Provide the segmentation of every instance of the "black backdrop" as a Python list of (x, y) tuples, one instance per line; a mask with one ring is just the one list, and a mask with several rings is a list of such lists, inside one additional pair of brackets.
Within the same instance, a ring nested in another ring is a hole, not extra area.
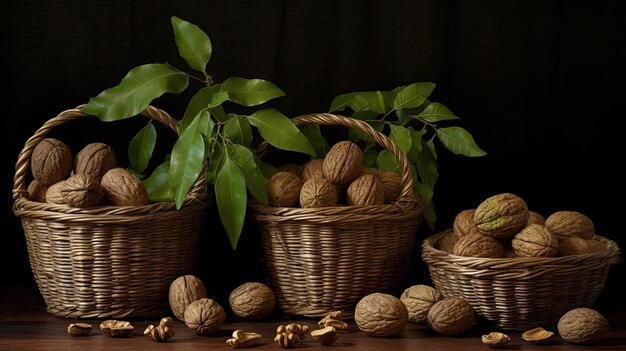
[[(196, 24), (208, 33), (213, 43), (213, 55), (208, 69), (217, 82), (231, 76), (269, 79), (288, 94), (268, 104), (289, 115), (326, 111), (334, 95), (359, 90), (385, 90), (422, 80), (438, 83), (431, 99), (444, 103), (462, 118), (460, 125), (469, 130), (488, 155), (482, 158), (464, 158), (439, 149), (440, 178), (435, 195), (438, 216), (437, 231), (449, 227), (457, 211), (474, 207), (486, 197), (503, 191), (521, 195), (533, 210), (546, 215), (557, 210), (577, 210), (593, 218), (598, 232), (626, 246), (621, 217), (626, 213), (623, 132), (617, 125), (623, 115), (623, 66), (625, 61), (625, 9), (622, 1), (573, 2), (569, 1), (427, 1), (303, 1), (299, 0), (237, 1), (51, 1), (17, 1), (4, 6), (2, 25), (2, 90), (3, 192), (1, 264), (3, 268), (2, 282), (33, 284), (21, 225), (11, 210), (11, 193), (16, 157), (26, 141), (44, 122), (61, 111), (82, 104), (102, 90), (117, 84), (130, 68), (146, 63), (167, 61), (182, 66), (173, 39), (169, 17), (175, 15)], [(223, 301), (231, 289), (246, 280), (260, 279), (255, 228), (246, 225), (238, 251), (232, 252), (218, 222), (214, 207), (207, 211), (207, 221), (197, 272), (213, 296)], [(128, 121), (128, 129), (78, 123), (63, 129), (74, 148), (97, 139), (108, 141), (117, 150), (124, 150), (137, 127)], [(625, 306), (616, 286), (625, 274), (621, 264), (613, 267), (596, 307), (610, 315), (614, 305)], [(432, 232), (423, 224), (419, 230), (413, 266), (406, 283), (428, 283), (428, 272), (419, 257), (419, 243)], [(186, 94), (161, 97), (155, 104), (180, 118), (190, 96)]]

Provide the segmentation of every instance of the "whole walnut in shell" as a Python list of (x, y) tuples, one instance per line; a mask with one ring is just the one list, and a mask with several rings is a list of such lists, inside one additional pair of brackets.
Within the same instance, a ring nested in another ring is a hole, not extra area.
[(140, 180), (131, 173), (125, 169), (120, 167), (109, 169), (102, 177), (101, 184), (107, 199), (114, 205), (119, 206), (140, 206), (148, 204), (148, 195), (146, 190)]
[(315, 176), (305, 181), (301, 189), (299, 202), (302, 208), (332, 207), (337, 205), (338, 199), (337, 193), (334, 187), (326, 178)]
[(397, 200), (401, 194), (402, 186), (402, 177), (395, 172), (391, 171), (380, 171), (378, 177), (382, 185), (385, 196), (385, 201), (389, 202), (393, 202)]
[(443, 233), (441, 238), (438, 240), (437, 244), (437, 248), (440, 250), (445, 251), (449, 253), (453, 253), (454, 251), (454, 247), (458, 241), (460, 239), (459, 238), (452, 229), (448, 229)]
[(45, 138), (38, 143), (33, 150), (31, 157), (31, 170), (33, 177), (44, 185), (50, 185), (65, 179), (70, 175), (72, 168), (72, 153), (68, 146), (63, 142), (54, 138)]
[(347, 204), (353, 206), (358, 206), (379, 205), (384, 203), (385, 198), (385, 194), (381, 183), (375, 175), (362, 175), (350, 183), (346, 193), (347, 199)]
[(443, 295), (434, 288), (427, 285), (420, 284), (418, 285), (414, 285), (404, 290), (400, 298), (407, 308), (408, 312), (408, 321), (415, 323), (427, 323), (427, 314), (430, 308), (437, 302), (443, 299)]
[(50, 187), (35, 179), (28, 185), (27, 190), (29, 197), (32, 201), (41, 202), (46, 202), (46, 194), (49, 188)]
[(561, 256), (578, 255), (583, 254), (587, 254), (599, 251), (606, 249), (606, 245), (605, 245), (599, 241), (592, 239), (585, 239), (578, 237), (569, 237), (559, 241), (558, 245), (559, 249), (558, 254)]
[(65, 187), (66, 181), (62, 180), (50, 186), (46, 192), (45, 197), (45, 202), (53, 204), (66, 204), (62, 191)]
[(400, 334), (408, 322), (408, 310), (402, 301), (398, 298), (392, 295), (381, 293), (372, 293), (362, 298), (357, 304), (355, 308), (354, 318), (359, 329), (370, 336), (379, 337), (385, 337), (394, 336)]
[(172, 311), (177, 319), (184, 321), (184, 314), (189, 304), (197, 300), (207, 297), (206, 289), (202, 281), (197, 277), (193, 275), (184, 275), (177, 278), (170, 284), (169, 293), (169, 304)]
[(511, 193), (502, 193), (487, 198), (476, 207), (474, 215), (474, 222), (479, 231), (483, 234), (498, 239), (507, 239), (513, 236), (526, 226), (530, 216), (528, 207), (525, 201), (520, 197)]
[(527, 223), (527, 225), (532, 224), (536, 224), (545, 225), (545, 223), (546, 219), (540, 214), (534, 211), (529, 210), (529, 219)]
[(593, 221), (587, 216), (582, 213), (574, 211), (556, 211), (546, 218), (545, 226), (556, 235), (559, 240), (569, 237), (575, 236), (585, 239), (591, 239), (595, 234), (595, 229)]
[(74, 167), (73, 165), (74, 174), (87, 174), (95, 176), (100, 179), (106, 172), (113, 168), (117, 167), (117, 163), (115, 154), (112, 148), (106, 144), (99, 142), (95, 142), (87, 145), (79, 151), (74, 159)]
[(302, 173), (302, 178), (304, 182), (313, 177), (324, 177), (323, 170), (323, 165), (324, 159), (313, 159), (305, 164)]
[(464, 333), (470, 330), (476, 324), (476, 314), (472, 307), (465, 299), (457, 297), (445, 298), (435, 303), (429, 310), (427, 314), (427, 321), (430, 328), (436, 332), (443, 335), (456, 335)]
[(513, 249), (518, 256), (535, 257), (553, 257), (557, 255), (559, 248), (558, 240), (550, 230), (544, 226), (537, 224), (530, 224), (513, 237), (511, 244)]
[(184, 320), (187, 326), (199, 335), (212, 335), (217, 333), (220, 329), (226, 317), (225, 310), (215, 300), (208, 298), (202, 298), (189, 304), (184, 314)]
[(275, 295), (272, 289), (268, 286), (259, 282), (248, 282), (239, 286), (232, 291), (229, 296), (229, 304), (234, 314), (243, 319), (248, 320), (258, 320), (269, 316), (272, 312), (275, 306)]
[(605, 338), (610, 328), (609, 324), (605, 317), (595, 310), (588, 308), (575, 308), (564, 314), (560, 319), (557, 326), (560, 336), (569, 343), (586, 345), (587, 344), (593, 344), (598, 342)]
[(455, 217), (453, 224), (454, 233), (460, 237), (470, 234), (479, 233), (478, 229), (474, 222), (474, 217), (475, 209), (467, 209), (458, 213)]
[(304, 166), (297, 165), (292, 163), (289, 163), (281, 165), (280, 166), (276, 168), (275, 173), (282, 172), (288, 172), (293, 174), (301, 178), (302, 177), (302, 173)]
[(495, 258), (500, 258), (504, 256), (505, 249), (502, 243), (498, 240), (488, 236), (478, 233), (467, 235), (460, 238), (455, 245), (453, 251), (453, 255), (472, 257)]
[(289, 172), (277, 172), (268, 179), (267, 186), (270, 202), (273, 206), (284, 207), (290, 207), (295, 205), (298, 203), (303, 182), (301, 178), (294, 174)]
[(100, 182), (97, 177), (85, 174), (76, 174), (66, 179), (64, 187), (60, 190), (65, 201), (69, 206), (83, 208), (100, 205), (104, 199), (104, 193)]
[(363, 153), (359, 146), (350, 141), (340, 141), (333, 145), (324, 159), (323, 168), (324, 177), (334, 184), (345, 185), (350, 184), (360, 173), (363, 161)]

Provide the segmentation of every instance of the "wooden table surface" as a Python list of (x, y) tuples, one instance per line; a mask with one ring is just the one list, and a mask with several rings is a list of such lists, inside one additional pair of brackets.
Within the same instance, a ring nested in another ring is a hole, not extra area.
[[(59, 318), (45, 312), (45, 304), (35, 287), (20, 285), (2, 287), (0, 294), (0, 350), (27, 350), (31, 351), (80, 350), (225, 350), (233, 349), (224, 343), (235, 329), (240, 329), (260, 333), (263, 337), (263, 342), (251, 349), (258, 350), (281, 350), (279, 346), (273, 342), (273, 336), (277, 325), (294, 322), (314, 327), (318, 320), (298, 317), (273, 317), (269, 320), (258, 322), (243, 322), (227, 319), (219, 335), (207, 337), (195, 335), (183, 322), (176, 321), (174, 328), (176, 335), (165, 343), (158, 343), (142, 334), (144, 329), (151, 324), (158, 324), (158, 319), (130, 320), (136, 329), (130, 336), (122, 338), (112, 338), (101, 333), (99, 329), (100, 320), (80, 320)], [(320, 350), (489, 350), (481, 342), (481, 335), (490, 331), (477, 326), (466, 335), (454, 337), (440, 336), (429, 330), (426, 326), (409, 323), (400, 336), (392, 338), (378, 338), (370, 337), (359, 331), (354, 321), (349, 320), (350, 330), (339, 334), (339, 340), (331, 346), (324, 346), (318, 343), (309, 335), (297, 345), (296, 349)], [(512, 339), (505, 349), (519, 350), (626, 350), (626, 325), (612, 325), (609, 335), (601, 344), (590, 346), (576, 346), (559, 339), (546, 345), (536, 345), (524, 341), (519, 332), (507, 332)], [(90, 334), (82, 337), (70, 337), (66, 329), (68, 325), (77, 322), (86, 322), (91, 324), (94, 328)]]

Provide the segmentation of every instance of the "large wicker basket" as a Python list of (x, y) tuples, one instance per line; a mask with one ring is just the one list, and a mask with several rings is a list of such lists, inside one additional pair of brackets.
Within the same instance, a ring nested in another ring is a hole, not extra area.
[(573, 308), (592, 306), (603, 288), (610, 266), (618, 262), (620, 251), (615, 242), (596, 234), (595, 238), (606, 244), (606, 250), (589, 254), (557, 257), (478, 258), (457, 256), (437, 248), (437, 243), (447, 232), (442, 232), (431, 236), (424, 240), (422, 247), (422, 258), (428, 266), (433, 284), (445, 297), (455, 296), (465, 298), (474, 308), (478, 315), (494, 326), (502, 329), (522, 331), (541, 326), (545, 328), (554, 327), (562, 315)]
[(333, 310), (343, 310), (347, 316), (353, 315), (355, 306), (361, 298), (370, 293), (388, 291), (398, 288), (402, 283), (408, 268), (415, 241), (415, 233), (422, 218), (423, 208), (421, 202), (413, 195), (410, 171), (405, 155), (384, 135), (373, 129), (367, 123), (354, 119), (331, 114), (311, 114), (293, 118), (295, 125), (313, 124), (345, 126), (369, 135), (381, 146), (389, 150), (398, 160), (402, 173), (402, 192), (396, 203), (372, 206), (352, 206), (317, 208), (285, 208), (264, 206), (257, 203), (249, 203), (249, 213), (259, 226), (262, 246), (261, 258), (265, 274), (277, 297), (277, 304), (283, 313), (311, 317), (320, 317)]
[[(26, 181), (30, 171), (30, 159), (35, 146), (53, 129), (67, 122), (87, 117), (79, 108), (66, 110), (46, 122), (26, 143), (18, 158), (13, 189), (14, 204), (13, 211), (21, 220), (27, 244), (28, 255), (35, 280), (47, 306), (47, 312), (59, 317), (83, 318), (161, 317), (168, 312), (168, 293), (171, 282), (179, 276), (191, 272), (197, 260), (197, 254), (205, 209), (208, 205), (208, 201), (205, 170), (194, 184), (181, 208), (177, 210), (173, 203), (155, 203), (143, 206), (101, 206), (89, 208), (73, 208), (63, 205), (36, 202), (29, 199)], [(150, 106), (142, 114), (169, 127), (174, 132), (178, 133), (178, 122), (163, 111)]]

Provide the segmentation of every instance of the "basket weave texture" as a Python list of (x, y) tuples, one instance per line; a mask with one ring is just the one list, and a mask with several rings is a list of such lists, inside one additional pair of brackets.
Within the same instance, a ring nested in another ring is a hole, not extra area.
[[(18, 158), (13, 188), (14, 214), (20, 218), (25, 236), (30, 263), (35, 280), (47, 306), (47, 311), (55, 316), (69, 318), (85, 318), (160, 317), (168, 311), (168, 293), (171, 282), (179, 276), (191, 272), (196, 262), (205, 208), (209, 205), (206, 182), (206, 169), (200, 176), (190, 190), (181, 208), (177, 210), (174, 203), (154, 203), (143, 206), (100, 206), (89, 208), (74, 208), (64, 205), (42, 203), (29, 200), (26, 181), (31, 155), (36, 145), (54, 128), (68, 122), (89, 116), (80, 111), (80, 107), (66, 110), (49, 120), (28, 139)], [(140, 114), (163, 124), (178, 134), (178, 123), (164, 111), (150, 106)]]
[[(413, 195), (410, 171), (405, 155), (384, 135), (362, 121), (332, 114), (311, 114), (293, 118), (295, 125), (313, 124), (343, 126), (357, 130), (371, 137), (381, 146), (389, 150), (398, 160), (402, 173), (402, 191), (398, 200), (390, 204), (370, 206), (348, 206), (317, 208), (291, 208), (271, 207), (249, 202), (249, 214), (256, 222), (260, 231), (262, 248), (261, 259), (266, 277), (275, 292), (278, 307), (286, 314), (314, 317), (320, 317), (333, 310), (342, 310), (347, 316), (352, 316), (356, 305), (361, 298), (370, 293), (396, 289), (401, 285), (408, 268), (415, 241), (415, 233), (422, 219), (423, 207), (420, 201)], [(266, 149), (260, 145), (258, 151), (262, 156)]]
[(620, 250), (615, 242), (596, 234), (595, 239), (607, 244), (606, 250), (589, 254), (557, 257), (480, 258), (456, 256), (447, 252), (437, 249), (437, 243), (447, 232), (432, 235), (424, 240), (422, 246), (422, 258), (427, 265), (435, 288), (447, 297), (463, 297), (473, 306), (478, 315), (494, 326), (506, 330), (524, 331), (536, 327), (554, 327), (562, 315), (574, 308), (592, 306), (603, 288), (611, 265), (616, 264), (619, 260)]

